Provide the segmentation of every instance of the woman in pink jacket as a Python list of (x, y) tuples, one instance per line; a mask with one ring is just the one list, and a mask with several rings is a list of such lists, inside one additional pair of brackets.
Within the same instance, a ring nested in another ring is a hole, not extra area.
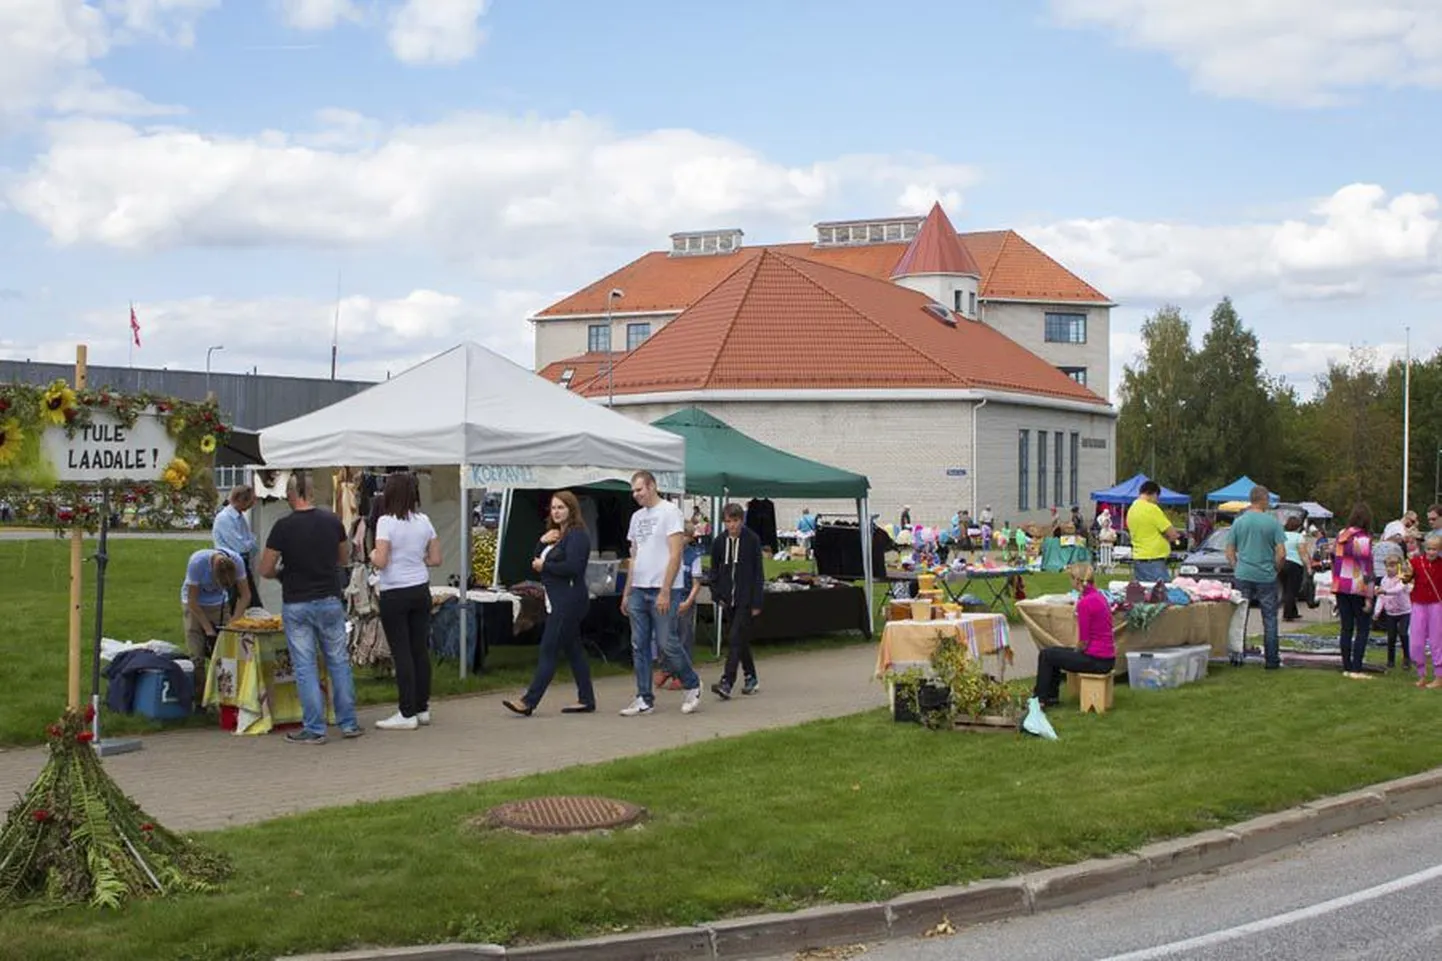
[(1108, 674), (1114, 669), (1116, 652), (1111, 611), (1106, 597), (1095, 588), (1093, 567), (1087, 564), (1077, 564), (1068, 569), (1074, 586), (1079, 593), (1076, 608), (1078, 628), (1077, 648), (1053, 647), (1039, 650), (1034, 694), (1045, 708), (1058, 703), (1061, 673)]
[(1341, 629), (1340, 640), (1343, 675), (1357, 680), (1370, 678), (1364, 671), (1364, 660), (1370, 632), (1374, 598), (1374, 570), (1370, 529), (1373, 515), (1365, 502), (1358, 502), (1352, 509), (1346, 528), (1338, 534), (1332, 550), (1333, 587)]

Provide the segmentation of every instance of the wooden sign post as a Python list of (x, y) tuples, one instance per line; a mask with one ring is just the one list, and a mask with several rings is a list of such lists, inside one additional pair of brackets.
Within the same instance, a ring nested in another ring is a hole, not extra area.
[[(83, 531), (79, 526), (71, 530), (70, 555), (69, 627), (68, 648), (67, 705), (71, 710), (79, 710), (81, 705), (81, 614), (83, 579)], [(77, 392), (87, 387), (87, 345), (77, 345), (74, 385)]]

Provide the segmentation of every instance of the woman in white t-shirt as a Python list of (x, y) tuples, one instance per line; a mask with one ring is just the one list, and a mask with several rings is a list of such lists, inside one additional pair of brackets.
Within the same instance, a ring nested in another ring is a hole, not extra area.
[(418, 482), (413, 472), (391, 473), (384, 487), (384, 513), (378, 518), (371, 561), (379, 573), (379, 602), (381, 623), (392, 655), (400, 708), (394, 715), (376, 723), (377, 728), (387, 730), (412, 730), (430, 723), (429, 701), (431, 681), (431, 664), (428, 644), (431, 602), (429, 569), (443, 563), (435, 528), (424, 513), (419, 512)]

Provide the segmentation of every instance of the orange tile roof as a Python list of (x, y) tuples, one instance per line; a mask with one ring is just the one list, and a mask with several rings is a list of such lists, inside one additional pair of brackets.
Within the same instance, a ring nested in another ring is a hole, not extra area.
[(1013, 230), (998, 230), (963, 234), (961, 238), (974, 257), (983, 273), (982, 298), (987, 299), (1013, 299), (1050, 301), (1063, 300), (1100, 303), (1110, 302), (1110, 298), (1072, 273), (1066, 268)]
[[(923, 308), (932, 302), (924, 295), (884, 280), (764, 249), (746, 258), (731, 260), (736, 268), (698, 301), (617, 363), (612, 374), (616, 395), (704, 390), (951, 388), (1011, 391), (1103, 405), (1108, 402), (991, 327), (964, 319), (949, 327)], [(609, 385), (600, 376), (574, 389), (589, 396), (605, 395)]]
[[(610, 358), (609, 354), (602, 352), (588, 352), (548, 364), (538, 372), (538, 375), (560, 385), (565, 369), (573, 369), (570, 385), (572, 389), (605, 372), (605, 366)], [(624, 352), (617, 352), (616, 357), (618, 361)]]
[(936, 203), (890, 274), (892, 279), (925, 274), (969, 275), (981, 278), (981, 272), (974, 258), (961, 242), (957, 233), (939, 203)]
[[(823, 247), (806, 242), (741, 248), (730, 254), (674, 256), (662, 251), (651, 252), (537, 313), (537, 318), (604, 313), (609, 290), (619, 287), (625, 295), (613, 305), (616, 312), (681, 311), (693, 304), (747, 261), (768, 250), (881, 279), (890, 279), (909, 246), (902, 242)], [(1029, 299), (1063, 302), (1107, 303), (1110, 299), (1011, 230), (958, 234), (961, 250), (975, 262), (981, 277), (981, 299)]]

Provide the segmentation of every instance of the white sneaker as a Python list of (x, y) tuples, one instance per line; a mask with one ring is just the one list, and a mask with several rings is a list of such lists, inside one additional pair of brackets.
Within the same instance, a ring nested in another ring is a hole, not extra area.
[(685, 714), (691, 714), (698, 710), (701, 706), (702, 688), (698, 686), (696, 688), (687, 690), (681, 708), (681, 712)]
[(376, 722), (375, 728), (385, 730), (416, 730), (420, 723), (416, 717), (406, 717), (398, 712), (389, 717)]
[(630, 717), (649, 714), (653, 712), (653, 705), (647, 702), (645, 699), (638, 696), (633, 703), (619, 712), (621, 716)]
[(428, 710), (419, 712), (415, 717), (415, 718), (420, 726), (429, 726), (431, 723), (431, 715)]

